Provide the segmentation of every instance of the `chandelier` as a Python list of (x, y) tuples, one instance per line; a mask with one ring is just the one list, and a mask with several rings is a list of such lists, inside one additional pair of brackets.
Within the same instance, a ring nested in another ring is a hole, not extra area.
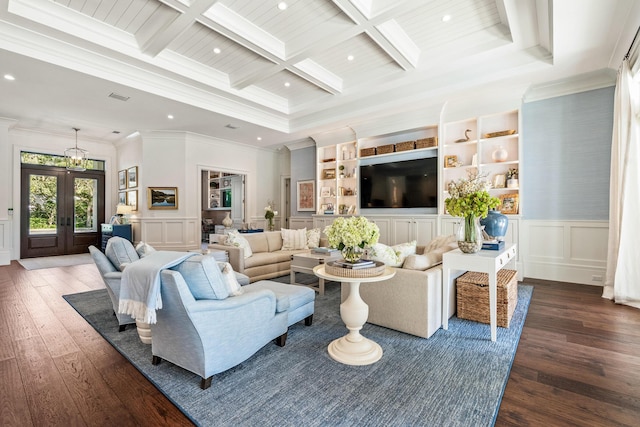
[(75, 132), (75, 147), (69, 148), (64, 151), (66, 169), (74, 171), (85, 171), (87, 167), (87, 163), (88, 159), (87, 157), (88, 151), (80, 148), (78, 148), (77, 133), (80, 129), (76, 128), (72, 128)]

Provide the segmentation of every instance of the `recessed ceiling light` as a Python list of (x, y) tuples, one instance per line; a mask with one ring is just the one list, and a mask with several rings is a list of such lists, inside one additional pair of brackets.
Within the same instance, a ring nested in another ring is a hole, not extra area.
[(13, 75), (9, 74), (5, 74), (4, 77), (6, 80), (13, 81), (15, 80), (15, 77)]
[(286, 87), (290, 87), (291, 83), (290, 85), (290, 82), (285, 82), (284, 85)]
[(168, 119), (173, 119), (174, 117), (174, 116), (170, 114), (168, 115), (167, 116)]
[(278, 3), (278, 9), (282, 11), (286, 10), (288, 6), (286, 2), (283, 1)]
[(260, 141), (263, 139), (261, 137), (257, 137), (257, 140)]
[(352, 61), (354, 60), (354, 56), (352, 55), (348, 55), (347, 58), (348, 61)]
[(445, 22), (447, 22), (451, 20), (451, 15), (447, 15), (449, 14), (442, 16), (442, 21)]
[(215, 54), (219, 54), (221, 53), (221, 49), (217, 47), (213, 49), (213, 51)]

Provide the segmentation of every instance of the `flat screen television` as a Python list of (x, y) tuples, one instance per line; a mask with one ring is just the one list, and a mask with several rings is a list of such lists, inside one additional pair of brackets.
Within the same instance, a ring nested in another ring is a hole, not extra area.
[(429, 208), (428, 212), (437, 212), (438, 186), (437, 157), (432, 157), (360, 166), (360, 209), (402, 209)]

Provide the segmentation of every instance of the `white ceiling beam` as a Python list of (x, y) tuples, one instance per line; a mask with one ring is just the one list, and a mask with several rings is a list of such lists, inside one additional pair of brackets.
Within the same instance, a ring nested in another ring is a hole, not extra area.
[(135, 35), (141, 50), (141, 52), (154, 57), (167, 48), (169, 44), (192, 26), (193, 26), (199, 16), (210, 8), (218, 0), (196, 0), (188, 7), (177, 9), (175, 4), (169, 5), (179, 15), (176, 17), (170, 15), (154, 17), (146, 22)]

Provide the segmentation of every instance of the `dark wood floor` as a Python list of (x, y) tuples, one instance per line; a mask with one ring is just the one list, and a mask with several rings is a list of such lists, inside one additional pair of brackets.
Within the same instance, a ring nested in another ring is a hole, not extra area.
[[(0, 269), (0, 426), (57, 426), (106, 425), (167, 426), (192, 425), (187, 418), (116, 351), (62, 299), (61, 295), (99, 288), (103, 285), (93, 264), (44, 270), (26, 271), (16, 262)], [(527, 280), (535, 289), (523, 332), (497, 420), (496, 426), (557, 426), (562, 425), (591, 426), (640, 425), (640, 310), (614, 304), (600, 297), (601, 288), (554, 282)]]

